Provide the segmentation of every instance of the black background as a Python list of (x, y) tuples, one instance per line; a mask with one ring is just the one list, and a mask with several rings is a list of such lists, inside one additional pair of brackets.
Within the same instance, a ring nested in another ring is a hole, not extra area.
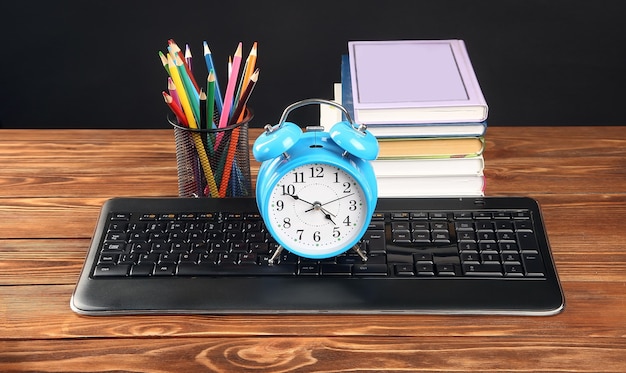
[[(225, 80), (227, 60), (241, 40), (244, 45), (244, 58), (254, 41), (259, 42), (260, 79), (250, 103), (256, 113), (254, 126), (277, 122), (284, 107), (300, 99), (316, 97), (332, 98), (332, 83), (340, 81), (340, 55), (346, 53), (349, 40), (418, 39), (440, 39), (457, 38), (465, 40), (476, 72), (490, 108), (489, 125), (622, 125), (626, 80), (626, 1), (537, 0), (458, 0), (396, 1), (392, 0), (248, 1), (117, 1), (86, 1), (82, 0), (30, 1), (22, 0), (2, 3), (0, 77), (0, 128), (168, 128), (164, 118), (168, 112), (160, 94), (166, 87), (166, 75), (156, 52), (166, 50), (168, 38), (174, 38), (181, 46), (188, 42), (196, 57), (194, 65), (203, 70), (202, 41), (207, 41), (214, 55), (221, 80)], [(300, 109), (293, 119), (301, 125), (317, 119), (316, 107)]]

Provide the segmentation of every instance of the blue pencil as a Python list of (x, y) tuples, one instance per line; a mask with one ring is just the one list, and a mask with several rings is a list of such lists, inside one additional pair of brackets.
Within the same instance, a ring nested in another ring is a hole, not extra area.
[[(208, 71), (215, 71), (215, 67), (213, 61), (211, 52), (206, 41), (204, 41), (203, 44), (205, 61)], [(218, 79), (216, 74), (215, 76), (215, 100), (217, 107), (219, 113), (221, 113), (223, 109), (223, 99), (219, 85)]]

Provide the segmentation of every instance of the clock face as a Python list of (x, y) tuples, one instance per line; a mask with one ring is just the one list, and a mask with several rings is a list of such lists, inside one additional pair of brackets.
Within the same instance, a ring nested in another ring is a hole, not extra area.
[(268, 223), (273, 229), (274, 236), (287, 249), (302, 256), (314, 258), (324, 258), (340, 254), (350, 248), (361, 237), (357, 237), (368, 220), (367, 211), (367, 201), (362, 188), (351, 175), (342, 169), (333, 165), (321, 163), (310, 163), (295, 168), (284, 175), (270, 192), (268, 203)]

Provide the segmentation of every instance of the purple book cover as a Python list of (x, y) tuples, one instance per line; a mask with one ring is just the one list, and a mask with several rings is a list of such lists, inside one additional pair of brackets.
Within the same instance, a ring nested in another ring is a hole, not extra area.
[(355, 115), (357, 120), (363, 123), (401, 123), (483, 121), (487, 118), (487, 106), (479, 85), (464, 44), (463, 40), (404, 40), (402, 41), (354, 41), (348, 43), (350, 68)]

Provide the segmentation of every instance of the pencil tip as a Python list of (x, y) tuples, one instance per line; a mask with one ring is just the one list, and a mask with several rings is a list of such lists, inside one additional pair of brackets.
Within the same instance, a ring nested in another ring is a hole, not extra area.
[(169, 39), (168, 42), (169, 47), (173, 50), (174, 53), (179, 53), (177, 52), (181, 51), (181, 50), (177, 44), (173, 39)]
[(162, 64), (165, 66), (168, 64), (168, 60), (166, 56), (162, 53), (164, 52), (159, 51), (159, 56)]

